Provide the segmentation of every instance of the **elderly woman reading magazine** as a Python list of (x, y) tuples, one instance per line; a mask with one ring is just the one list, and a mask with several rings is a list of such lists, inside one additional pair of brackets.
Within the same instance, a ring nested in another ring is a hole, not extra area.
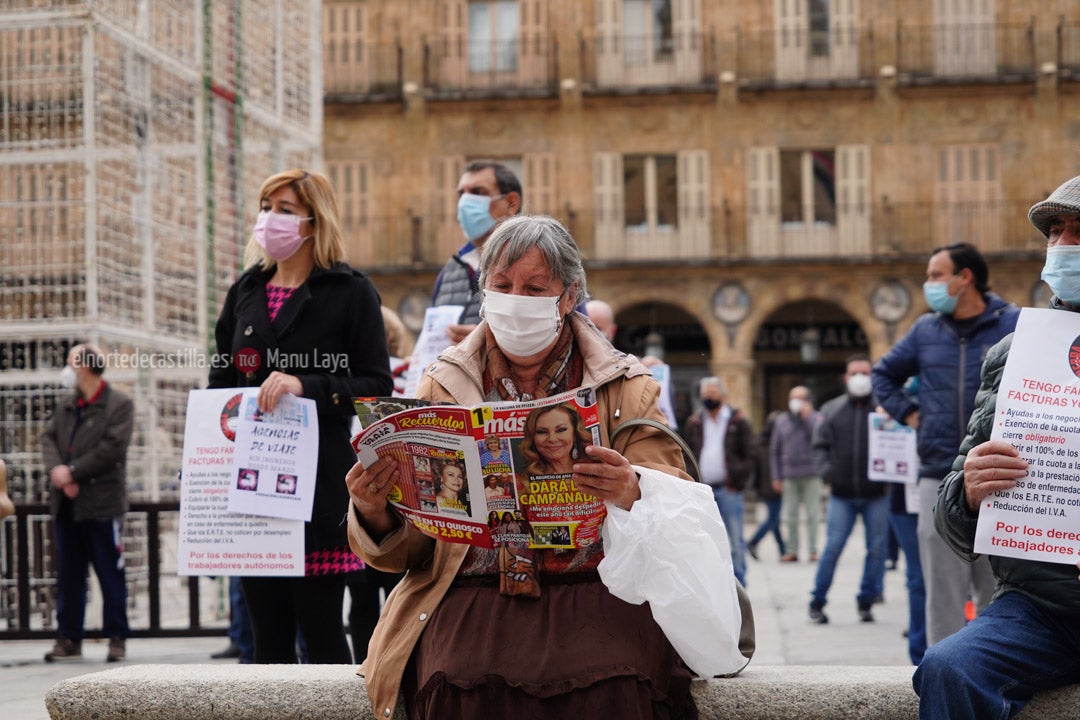
[[(593, 717), (599, 709), (616, 718), (697, 718), (690, 690), (691, 673), (652, 616), (649, 604), (631, 604), (616, 597), (600, 579), (607, 541), (575, 549), (483, 548), (437, 541), (405, 522), (387, 502), (387, 493), (400, 479), (394, 462), (382, 457), (365, 468), (359, 463), (345, 476), (350, 492), (349, 530), (351, 546), (362, 559), (379, 569), (408, 572), (387, 601), (362, 670), (376, 716), (390, 718), (401, 693), (409, 718)], [(465, 340), (443, 352), (421, 381), (417, 397), (462, 405), (543, 398), (584, 386), (595, 387), (604, 445), (615, 425), (638, 416), (665, 422), (657, 404), (659, 386), (635, 357), (618, 352), (576, 308), (588, 295), (580, 253), (572, 237), (555, 219), (538, 216), (521, 216), (504, 221), (484, 245), (479, 278), (484, 291), (483, 321)], [(679, 447), (664, 432), (648, 427), (620, 434), (611, 448), (589, 444), (573, 467), (573, 481), (580, 490), (603, 499), (608, 511), (604, 529), (617, 518), (634, 516), (635, 505), (689, 486)], [(710, 567), (735, 598), (735, 583), (730, 564)], [(737, 640), (739, 632), (738, 605), (725, 618)]]

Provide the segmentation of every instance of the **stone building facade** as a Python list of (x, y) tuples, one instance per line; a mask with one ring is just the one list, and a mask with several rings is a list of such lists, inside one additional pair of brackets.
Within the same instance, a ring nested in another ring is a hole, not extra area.
[(715, 372), (729, 383), (734, 403), (750, 409), (755, 422), (783, 404), (790, 384), (807, 382), (819, 403), (837, 391), (844, 357), (859, 349), (879, 357), (925, 308), (920, 289), (930, 249), (956, 240), (972, 241), (990, 258), (992, 288), (1020, 305), (1042, 304), (1042, 238), (1026, 224), (1025, 209), (1080, 168), (1080, 5), (1062, 0), (916, 0), (819, 2), (814, 0), (432, 0), (328, 0), (324, 5), (324, 149), (328, 170), (337, 179), (356, 263), (373, 273), (386, 302), (417, 326), (438, 267), (462, 241), (454, 221), (454, 188), (464, 161), (488, 156), (509, 161), (523, 176), (526, 211), (550, 213), (568, 225), (587, 257), (591, 292), (614, 305), (621, 330), (616, 344), (640, 353), (649, 333), (660, 333), (685, 414), (696, 377)]

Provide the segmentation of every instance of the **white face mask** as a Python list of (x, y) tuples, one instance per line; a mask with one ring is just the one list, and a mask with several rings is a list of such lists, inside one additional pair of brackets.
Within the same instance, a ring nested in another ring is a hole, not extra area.
[(66, 389), (74, 389), (77, 384), (77, 377), (74, 369), (69, 365), (65, 365), (60, 372), (60, 376), (59, 380), (62, 387)]
[(805, 405), (805, 400), (798, 398), (790, 398), (788, 407), (791, 413), (795, 415), (799, 415), (802, 411)]
[(480, 316), (487, 321), (500, 348), (506, 353), (519, 357), (530, 357), (548, 348), (555, 341), (562, 324), (558, 304), (561, 296), (527, 296), (506, 294), (485, 290)]
[(860, 398), (866, 397), (870, 395), (872, 389), (871, 376), (861, 373), (850, 376), (846, 382), (847, 390), (853, 397)]

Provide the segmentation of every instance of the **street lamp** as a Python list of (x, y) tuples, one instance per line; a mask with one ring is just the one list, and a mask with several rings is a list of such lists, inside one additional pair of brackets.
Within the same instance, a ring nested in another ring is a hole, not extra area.
[(821, 337), (820, 333), (816, 327), (810, 326), (800, 334), (800, 355), (803, 362), (808, 364), (817, 362), (819, 360), (821, 348)]

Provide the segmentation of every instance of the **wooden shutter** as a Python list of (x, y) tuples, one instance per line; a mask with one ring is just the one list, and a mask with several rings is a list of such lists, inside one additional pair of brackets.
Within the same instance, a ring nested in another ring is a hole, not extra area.
[(623, 171), (622, 156), (618, 153), (600, 152), (594, 154), (593, 165), (594, 199), (595, 212), (594, 225), (595, 244), (597, 259), (608, 259), (622, 257), (624, 220), (623, 201)]
[(349, 262), (359, 267), (369, 267), (378, 262), (396, 260), (389, 258), (377, 258), (373, 242), (370, 213), (370, 198), (369, 194), (370, 168), (367, 160), (327, 160), (327, 174), (334, 187), (339, 206), (339, 214), (342, 232)]
[(779, 151), (777, 147), (750, 147), (747, 152), (747, 222), (748, 254), (752, 257), (775, 257), (780, 254)]
[(466, 241), (457, 220), (457, 187), (466, 160), (462, 155), (450, 155), (431, 159), (430, 220), (428, 227), (434, 231), (434, 237), (427, 240), (423, 249), (423, 259), (432, 262), (443, 262), (456, 252)]
[(530, 214), (540, 214), (553, 215), (556, 211), (556, 201), (554, 189), (555, 181), (555, 153), (528, 153), (522, 157), (523, 177), (524, 211)]
[(545, 86), (549, 81), (550, 51), (546, 28), (546, 13), (547, 3), (542, 0), (519, 0), (518, 68), (519, 82), (523, 87)]
[(601, 86), (613, 86), (621, 84), (623, 65), (622, 52), (622, 0), (595, 0), (596, 20), (596, 48), (597, 84)]
[(939, 150), (935, 218), (935, 235), (939, 244), (967, 241), (976, 243), (984, 252), (1000, 249), (1005, 245), (1002, 235), (1003, 222), (1000, 217), (1000, 180), (998, 150), (995, 145), (950, 145)]
[(706, 257), (710, 256), (711, 242), (710, 234), (711, 224), (709, 154), (707, 150), (688, 150), (679, 152), (677, 162), (679, 229), (679, 249), (675, 254), (682, 257)]
[(831, 73), (833, 78), (853, 78), (858, 76), (858, 56), (859, 52), (858, 41), (858, 7), (857, 0), (832, 0), (830, 7), (830, 47)]
[(854, 255), (867, 255), (871, 252), (870, 241), (869, 173), (870, 163), (870, 151), (868, 145), (847, 145), (837, 147), (836, 152), (837, 175), (836, 180), (838, 253), (842, 258)]
[(774, 30), (777, 80), (793, 80), (805, 78), (808, 55), (808, 12), (806, 0), (774, 0), (775, 25)]
[(702, 59), (703, 51), (701, 9), (701, 0), (673, 0), (673, 26), (675, 50), (676, 81), (687, 83), (696, 83), (702, 80)]
[(934, 42), (935, 51), (934, 64), (935, 72), (940, 75), (971, 75), (992, 74), (996, 71), (995, 33), (995, 16), (993, 0), (933, 0)]
[(440, 0), (439, 13), (439, 47), (433, 58), (441, 88), (461, 88), (466, 86), (468, 62), (467, 13), (467, 0)]

